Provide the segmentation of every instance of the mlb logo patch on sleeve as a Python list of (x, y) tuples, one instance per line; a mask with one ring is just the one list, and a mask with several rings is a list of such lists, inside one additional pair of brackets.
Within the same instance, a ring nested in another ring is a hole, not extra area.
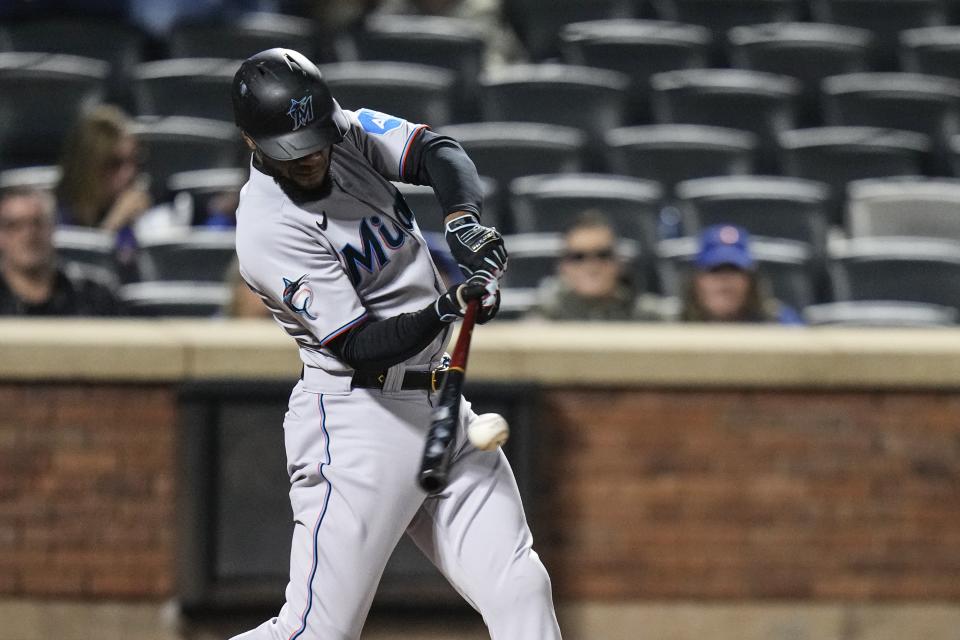
[(400, 119), (383, 113), (367, 109), (361, 109), (358, 113), (358, 118), (364, 130), (375, 135), (382, 135), (393, 129), (398, 127), (402, 124)]

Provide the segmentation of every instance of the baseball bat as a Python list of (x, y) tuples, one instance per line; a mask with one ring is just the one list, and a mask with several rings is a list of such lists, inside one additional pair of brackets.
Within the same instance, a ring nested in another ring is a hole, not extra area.
[(472, 334), (480, 304), (480, 300), (472, 300), (468, 304), (457, 341), (441, 389), (438, 402), (433, 412), (430, 428), (427, 435), (418, 479), (421, 487), (430, 495), (441, 492), (447, 485), (452, 456), (459, 418), (460, 404)]

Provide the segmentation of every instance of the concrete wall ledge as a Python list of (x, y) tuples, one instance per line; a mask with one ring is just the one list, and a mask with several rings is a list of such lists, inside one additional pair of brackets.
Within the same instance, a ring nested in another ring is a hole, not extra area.
[[(903, 388), (945, 390), (960, 388), (960, 329), (896, 329), (792, 328), (776, 326), (732, 326), (502, 322), (476, 329), (469, 376), (474, 380), (532, 382), (554, 385), (597, 386), (787, 388)], [(300, 371), (294, 343), (271, 321), (97, 320), (1, 320), (0, 325), (0, 381), (48, 380), (158, 382), (222, 379), (293, 379)]]
[[(780, 640), (956, 640), (960, 621), (960, 605), (945, 603), (871, 604), (780, 602), (747, 602), (595, 602), (559, 603), (558, 611), (565, 640)], [(237, 624), (187, 630), (178, 621), (174, 603), (82, 602), (68, 601), (0, 600), (0, 640), (91, 640), (209, 640), (220, 639), (239, 631)], [(408, 618), (394, 621), (375, 612), (364, 631), (364, 640), (484, 640), (489, 637), (483, 630), (478, 616), (472, 616), (457, 624), (449, 620), (444, 624), (419, 623)]]

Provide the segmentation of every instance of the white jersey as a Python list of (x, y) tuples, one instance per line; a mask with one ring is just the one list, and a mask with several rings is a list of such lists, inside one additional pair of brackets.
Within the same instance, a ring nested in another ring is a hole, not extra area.
[[(343, 141), (333, 147), (330, 162), (331, 192), (319, 200), (296, 205), (272, 178), (251, 166), (251, 177), (241, 191), (237, 217), (236, 242), (242, 277), (263, 299), (278, 323), (296, 340), (305, 369), (303, 386), (310, 391), (324, 393), (349, 393), (352, 370), (326, 347), (331, 341), (364, 321), (373, 321), (423, 309), (446, 290), (413, 215), (391, 182), (402, 178), (412, 142), (426, 126), (366, 109), (345, 112), (352, 124)], [(450, 333), (446, 329), (425, 349), (399, 365), (397, 369), (427, 369), (439, 363)]]

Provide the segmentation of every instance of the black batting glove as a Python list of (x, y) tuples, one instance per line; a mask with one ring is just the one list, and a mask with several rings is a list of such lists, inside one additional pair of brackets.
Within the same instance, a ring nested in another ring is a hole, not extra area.
[(484, 324), (495, 316), (499, 309), (500, 299), (499, 282), (495, 279), (484, 275), (476, 274), (463, 283), (452, 286), (436, 300), (434, 307), (438, 317), (441, 321), (449, 323), (457, 320), (465, 315), (467, 306), (470, 301), (481, 300), (481, 305), (477, 318), (478, 324)]
[(476, 274), (484, 274), (493, 279), (500, 279), (507, 268), (508, 256), (501, 234), (494, 228), (481, 225), (476, 216), (468, 214), (447, 222), (445, 230), (445, 237), (453, 256), (464, 275), (468, 278)]

